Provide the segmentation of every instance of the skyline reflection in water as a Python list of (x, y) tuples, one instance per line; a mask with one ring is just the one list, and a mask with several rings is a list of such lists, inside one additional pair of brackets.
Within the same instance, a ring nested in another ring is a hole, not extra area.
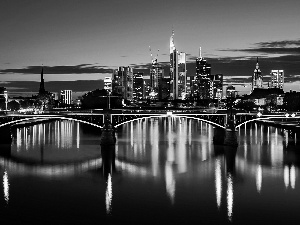
[[(258, 212), (264, 212), (264, 220), (276, 224), (278, 216), (270, 211), (281, 212), (279, 217), (293, 221), (299, 219), (297, 214), (290, 214), (300, 202), (298, 179), (299, 175), (299, 162), (297, 134), (292, 132), (256, 124), (252, 124), (241, 128), (237, 131), (239, 147), (235, 149), (228, 147), (213, 145), (214, 128), (206, 123), (190, 119), (170, 117), (135, 121), (121, 126), (116, 132), (117, 140), (114, 158), (102, 152), (110, 150), (99, 147), (99, 136), (77, 122), (67, 121), (59, 121), (17, 129), (11, 148), (12, 159), (0, 159), (3, 178), (3, 197), (7, 205), (18, 205), (24, 198), (23, 182), (30, 177), (34, 189), (43, 189), (44, 177), (54, 177), (49, 171), (57, 171), (55, 180), (48, 180), (47, 183), (55, 190), (51, 197), (46, 194), (47, 204), (51, 204), (53, 196), (60, 196), (65, 205), (70, 205), (74, 197), (88, 203), (84, 208), (81, 201), (76, 207), (83, 212), (82, 221), (87, 217), (91, 220), (104, 218), (108, 214), (111, 220), (122, 222), (142, 223), (145, 216), (150, 221), (157, 215), (166, 223), (176, 222), (179, 216), (187, 221), (203, 221), (221, 223), (237, 223), (257, 221)], [(105, 163), (112, 163), (108, 170), (105, 176), (102, 170)], [(96, 207), (102, 213), (92, 214)], [(34, 204), (30, 208), (38, 210)], [(75, 213), (67, 210), (68, 215)], [(31, 190), (25, 189), (30, 195)], [(87, 207), (91, 212), (85, 212)], [(40, 172), (47, 170), (47, 174)]]

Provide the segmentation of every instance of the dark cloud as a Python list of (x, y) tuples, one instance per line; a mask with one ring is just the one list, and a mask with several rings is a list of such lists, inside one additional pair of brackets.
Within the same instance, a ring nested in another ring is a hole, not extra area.
[(278, 47), (284, 47), (292, 45), (299, 46), (300, 46), (300, 39), (298, 40), (288, 40), (278, 41), (264, 42), (260, 42), (255, 44), (262, 47), (272, 48), (273, 47), (277, 48)]
[(247, 52), (251, 53), (251, 52), (267, 54), (283, 54), (300, 55), (300, 40), (285, 40), (281, 41), (260, 42), (254, 44), (255, 48), (239, 49), (220, 49), (220, 51), (224, 51), (243, 52)]
[(188, 56), (187, 59), (188, 57), (188, 61), (194, 61), (198, 58), (195, 56)]
[(222, 51), (227, 51), (244, 52), (251, 52), (258, 53), (275, 54), (300, 54), (300, 47), (293, 47), (295, 48), (289, 47), (260, 47), (258, 48), (240, 49), (233, 49), (219, 50)]
[[(91, 91), (97, 89), (103, 89), (104, 85), (104, 81), (102, 80), (81, 80), (79, 81), (55, 81), (45, 82), (45, 88), (47, 91), (54, 92), (58, 92), (66, 89), (71, 90), (74, 92), (80, 92)], [(39, 88), (40, 82), (28, 81), (12, 81), (10, 82), (5, 84), (5, 86), (11, 93), (16, 92), (20, 92), (20, 89), (22, 89), (22, 92), (29, 92), (34, 91), (38, 92)]]
[[(43, 66), (44, 73), (47, 74), (73, 74), (94, 73), (112, 73), (112, 69), (111, 69), (106, 66), (95, 66), (91, 64), (79, 64), (81, 65), (69, 66), (52, 66), (54, 67), (47, 66)], [(42, 66), (29, 66), (28, 67), (19, 69), (10, 69), (0, 70), (0, 73), (12, 73), (31, 74), (37, 74), (41, 73)]]

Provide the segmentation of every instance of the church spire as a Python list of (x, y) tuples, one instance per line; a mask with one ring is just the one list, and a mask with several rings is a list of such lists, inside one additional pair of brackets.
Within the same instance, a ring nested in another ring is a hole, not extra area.
[(43, 68), (42, 66), (41, 77), (40, 86), (39, 90), (39, 94), (45, 93), (44, 81), (43, 72)]

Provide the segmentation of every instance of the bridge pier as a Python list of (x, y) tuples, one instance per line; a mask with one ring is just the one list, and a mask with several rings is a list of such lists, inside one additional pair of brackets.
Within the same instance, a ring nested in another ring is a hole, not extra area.
[(224, 144), (225, 136), (225, 129), (217, 127), (215, 127), (214, 130), (213, 143), (216, 145), (222, 145)]
[(227, 128), (225, 129), (219, 128), (215, 128), (214, 130), (213, 143), (216, 145), (235, 146), (238, 146), (237, 137), (237, 132), (235, 129), (234, 121), (230, 121), (232, 120), (228, 121)]
[(229, 146), (238, 146), (237, 137), (237, 131), (235, 129), (235, 125), (234, 120), (229, 120), (227, 124), (227, 127), (225, 132), (225, 136), (224, 145)]
[(7, 125), (0, 128), (0, 144), (11, 144), (12, 138), (10, 127), (10, 126)]
[(106, 113), (105, 115), (104, 124), (101, 135), (100, 140), (100, 142), (101, 146), (114, 145), (116, 141), (115, 132), (111, 122), (111, 117), (109, 113)]
[(229, 146), (238, 146), (237, 137), (237, 131), (233, 130), (226, 129), (225, 136), (224, 145)]

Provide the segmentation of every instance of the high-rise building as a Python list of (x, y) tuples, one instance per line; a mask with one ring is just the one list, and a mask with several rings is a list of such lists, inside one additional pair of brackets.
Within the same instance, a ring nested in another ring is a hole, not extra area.
[(186, 92), (186, 62), (186, 55), (183, 51), (179, 53), (176, 49), (174, 41), (174, 30), (172, 31), (172, 35), (170, 38), (170, 90), (170, 95), (173, 100), (185, 98)]
[(124, 99), (131, 100), (133, 99), (133, 69), (130, 67), (119, 67), (118, 69), (114, 70), (113, 75), (112, 87), (112, 91), (123, 96)]
[(170, 99), (170, 90), (171, 84), (170, 86), (171, 81), (169, 76), (162, 78), (162, 79), (160, 87), (160, 97), (158, 97), (162, 100), (166, 100)]
[(284, 81), (284, 70), (271, 70), (271, 88), (278, 88), (283, 89)]
[(178, 56), (178, 84), (177, 82), (178, 88), (178, 93), (177, 95), (179, 99), (185, 99), (187, 94), (187, 88), (186, 90), (187, 84), (187, 78), (186, 61), (186, 53), (182, 52), (180, 52)]
[(202, 56), (201, 47), (199, 49), (199, 56), (196, 60), (196, 76), (203, 77), (201, 78), (205, 78), (208, 77), (206, 76), (211, 74), (211, 64), (208, 64), (206, 58), (205, 60)]
[(144, 85), (143, 72), (138, 72), (133, 74), (133, 100), (142, 100), (144, 97), (143, 93), (144, 91)]
[(110, 77), (105, 77), (104, 82), (104, 89), (108, 91), (110, 94), (112, 91), (112, 78)]
[(259, 67), (258, 58), (257, 56), (257, 60), (256, 67), (254, 70), (254, 72), (252, 78), (252, 90), (253, 92), (254, 88), (262, 88), (263, 86), (263, 79), (261, 71)]
[(149, 79), (144, 79), (144, 83), (143, 88), (144, 86), (143, 94), (144, 98), (148, 99), (150, 98), (150, 94), (152, 90), (151, 86), (150, 81)]
[(223, 92), (223, 74), (218, 74), (214, 75), (209, 75), (210, 81), (210, 89), (209, 91), (210, 99), (216, 99), (221, 100)]
[(199, 56), (196, 60), (196, 75), (194, 78), (192, 82), (192, 95), (195, 101), (196, 100), (205, 99), (209, 99), (213, 96), (211, 96), (212, 85), (210, 77), (211, 73), (211, 65), (207, 63), (206, 59), (203, 58), (201, 52), (201, 46), (199, 49)]
[(174, 41), (174, 29), (170, 38), (170, 87), (170, 96), (173, 100), (178, 98), (177, 94), (178, 94), (178, 56), (178, 52), (176, 49)]
[(162, 79), (164, 76), (164, 71), (161, 65), (158, 64), (157, 58), (153, 59), (152, 60), (152, 65), (150, 71), (150, 81), (151, 91), (156, 97), (156, 99), (161, 99), (160, 96), (161, 96), (160, 91), (161, 83)]
[(127, 67), (127, 72), (126, 76), (127, 74), (126, 80), (127, 78), (126, 87), (127, 85), (126, 95), (126, 99), (129, 100), (133, 100), (133, 68), (129, 67)]
[(68, 105), (72, 104), (72, 90), (62, 90), (60, 94), (61, 103), (65, 105)]

